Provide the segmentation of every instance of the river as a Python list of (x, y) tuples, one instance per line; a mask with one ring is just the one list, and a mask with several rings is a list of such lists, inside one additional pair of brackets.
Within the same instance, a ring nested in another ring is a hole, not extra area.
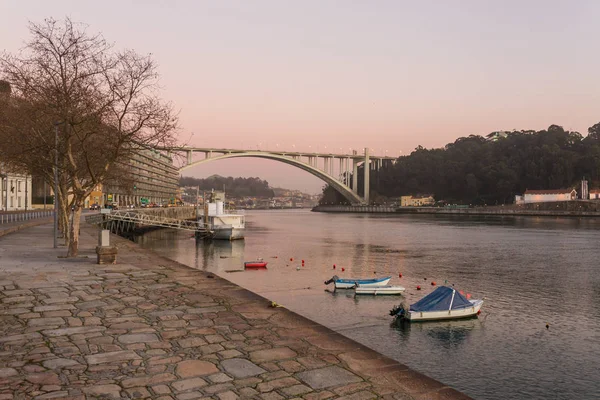
[[(135, 240), (143, 246), (194, 268), (210, 271), (341, 333), (477, 399), (600, 399), (600, 219), (578, 219), (543, 217), (467, 217), (314, 213), (304, 210), (289, 211), (253, 211), (247, 213), (246, 240), (234, 242), (196, 242), (188, 232), (161, 230), (148, 233)], [(394, 325), (388, 311), (402, 301), (412, 303), (433, 290), (431, 280), (441, 285), (446, 281), (476, 298), (486, 297), (481, 314), (477, 319)], [(322, 283), (335, 274), (341, 277), (393, 276), (391, 284), (407, 287), (405, 296), (353, 297), (353, 291), (333, 291)], [(259, 257), (269, 262), (267, 271), (243, 271), (243, 262)]]

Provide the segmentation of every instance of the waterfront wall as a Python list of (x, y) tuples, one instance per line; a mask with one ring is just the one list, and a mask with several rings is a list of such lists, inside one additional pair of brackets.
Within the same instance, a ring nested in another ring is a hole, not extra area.
[(335, 206), (317, 206), (312, 209), (312, 211), (317, 212), (327, 212), (334, 213), (332, 212), (343, 213), (395, 213), (397, 208), (389, 206), (353, 206), (337, 205)]
[(460, 215), (467, 215), (532, 216), (556, 216), (579, 217), (600, 217), (600, 210), (595, 210), (600, 204), (584, 204), (589, 202), (557, 202), (555, 203), (531, 204), (524, 206), (507, 206), (466, 208), (432, 207), (400, 207), (378, 206), (316, 206), (312, 211), (318, 212), (341, 213), (384, 213), (407, 214), (421, 214)]

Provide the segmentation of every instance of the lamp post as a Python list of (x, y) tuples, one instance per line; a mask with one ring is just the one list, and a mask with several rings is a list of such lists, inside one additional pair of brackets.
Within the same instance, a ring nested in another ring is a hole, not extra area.
[(58, 127), (62, 122), (55, 122), (54, 127), (55, 125), (55, 154), (54, 177), (54, 213), (53, 217), (54, 227), (53, 232), (54, 230), (54, 236), (53, 247), (56, 248), (58, 247), (57, 239), (58, 229), (58, 206), (57, 202), (58, 194)]

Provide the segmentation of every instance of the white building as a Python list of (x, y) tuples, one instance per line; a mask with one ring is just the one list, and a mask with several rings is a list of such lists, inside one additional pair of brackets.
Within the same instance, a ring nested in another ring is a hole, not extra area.
[(589, 199), (592, 200), (600, 200), (600, 189), (593, 189), (589, 191)]
[(31, 185), (31, 176), (9, 173), (0, 169), (0, 178), (1, 182), (0, 191), (0, 211), (8, 211), (27, 210), (31, 209), (32, 190)]
[(522, 197), (522, 202), (525, 203), (553, 202), (560, 201), (569, 201), (577, 199), (577, 191), (574, 189), (567, 189), (545, 190), (531, 190), (527, 189)]

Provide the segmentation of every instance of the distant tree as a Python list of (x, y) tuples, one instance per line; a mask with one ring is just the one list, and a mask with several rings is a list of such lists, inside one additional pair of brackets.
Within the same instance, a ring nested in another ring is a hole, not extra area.
[(228, 196), (234, 198), (249, 197), (270, 198), (274, 197), (273, 189), (270, 188), (268, 182), (259, 178), (241, 178), (225, 177), (214, 175), (204, 179), (189, 177), (180, 177), (180, 186), (194, 186), (206, 191), (215, 190), (225, 190)]
[[(591, 187), (600, 187), (600, 122), (589, 128), (587, 137), (583, 138), (579, 132), (567, 131), (559, 125), (550, 125), (547, 130), (535, 131), (527, 130), (510, 132), (503, 140), (492, 141), (476, 135), (459, 138), (440, 149), (429, 149), (419, 146), (409, 155), (398, 158), (392, 166), (371, 173), (371, 189), (389, 198), (418, 194), (433, 194), (437, 200), (466, 204), (504, 204), (513, 200), (515, 194), (521, 194), (527, 189), (553, 189), (575, 187), (584, 176), (591, 181)], [(337, 201), (331, 188), (326, 188), (324, 199), (328, 202)], [(362, 193), (362, 172), (358, 171), (359, 193)]]

